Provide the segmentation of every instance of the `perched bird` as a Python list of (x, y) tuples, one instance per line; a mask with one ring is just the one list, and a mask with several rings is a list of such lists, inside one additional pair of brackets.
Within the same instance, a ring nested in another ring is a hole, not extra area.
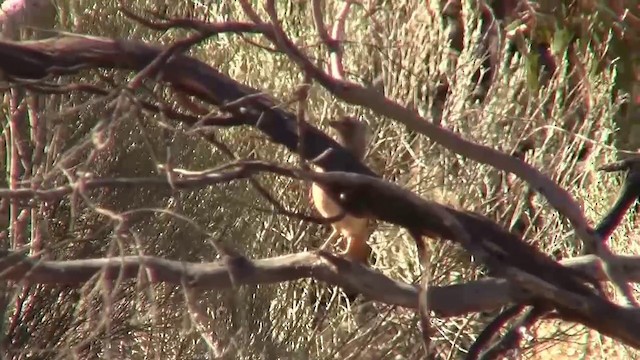
[[(371, 229), (369, 225), (369, 219), (355, 217), (347, 213), (342, 219), (331, 224), (333, 229), (332, 233), (325, 243), (321, 247), (322, 250), (342, 236), (342, 240), (339, 244), (346, 248), (344, 255), (348, 258), (366, 265), (372, 250), (367, 243), (367, 241), (371, 233)], [(359, 160), (363, 160), (366, 152), (367, 142), (366, 136), (367, 126), (364, 122), (352, 117), (344, 117), (340, 119), (329, 121), (329, 126), (336, 130), (338, 137), (337, 142), (347, 149)], [(311, 188), (311, 195), (314, 205), (320, 214), (326, 218), (335, 217), (341, 214), (342, 210), (338, 204), (332, 200), (324, 190), (314, 182)]]

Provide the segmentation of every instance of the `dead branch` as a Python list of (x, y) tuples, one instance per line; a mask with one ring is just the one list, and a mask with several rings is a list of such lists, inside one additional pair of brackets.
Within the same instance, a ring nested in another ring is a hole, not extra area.
[[(136, 279), (142, 265), (151, 283), (166, 283), (180, 286), (185, 283), (192, 288), (221, 290), (232, 288), (229, 271), (222, 261), (209, 263), (194, 263), (170, 260), (149, 256), (128, 256), (111, 258), (58, 261), (40, 261), (15, 253), (5, 253), (0, 259), (0, 279), (7, 281), (19, 281), (34, 284), (79, 286), (101, 272), (106, 280), (123, 279)], [(278, 257), (255, 260), (244, 259), (236, 270), (237, 284), (244, 285), (268, 284), (310, 278), (332, 285), (356, 289), (370, 299), (389, 305), (417, 309), (419, 292), (419, 287), (393, 280), (374, 270), (348, 261), (325, 252), (303, 252)], [(520, 291), (503, 279), (489, 278), (481, 280), (446, 286), (429, 286), (428, 299), (430, 310), (440, 317), (460, 316), (470, 312), (490, 311), (513, 302), (521, 301), (530, 295)], [(562, 263), (573, 268), (588, 271), (598, 279), (606, 279), (595, 256), (589, 255), (568, 260)], [(628, 281), (640, 282), (640, 257), (636, 256), (617, 257), (618, 266), (627, 270)], [(628, 335), (638, 337), (637, 330)], [(607, 317), (616, 316), (616, 313), (608, 313)], [(633, 321), (633, 315), (627, 319)], [(635, 340), (632, 344), (639, 345)]]
[(466, 356), (466, 360), (474, 360), (479, 358), (482, 350), (485, 346), (489, 345), (493, 338), (500, 334), (499, 333), (501, 329), (508, 321), (517, 316), (524, 310), (526, 306), (521, 304), (513, 305), (504, 310), (498, 315), (488, 324), (484, 328), (480, 334), (469, 348)]
[[(81, 177), (78, 184), (61, 186), (51, 189), (40, 188), (0, 189), (0, 198), (20, 200), (41, 199), (45, 201), (58, 200), (78, 189), (85, 191), (111, 187), (130, 187), (153, 186), (180, 189), (195, 189), (241, 179), (245, 179), (257, 172), (268, 171), (287, 176), (309, 180), (320, 183), (337, 198), (344, 209), (352, 214), (379, 219), (410, 229), (417, 235), (434, 235), (460, 242), (471, 251), (475, 251), (472, 246), (482, 247), (483, 251), (497, 258), (499, 262), (521, 269), (563, 287), (567, 287), (584, 294), (592, 291), (581, 284), (587, 279), (578, 274), (569, 274), (553, 260), (540, 253), (532, 246), (528, 245), (516, 236), (506, 231), (488, 219), (473, 213), (460, 211), (435, 203), (427, 201), (396, 185), (376, 178), (362, 176), (355, 174), (333, 172), (322, 174), (306, 171), (282, 168), (272, 164), (255, 161), (239, 161), (210, 170), (198, 172), (188, 172), (177, 169), (176, 177), (170, 182), (165, 176), (134, 178), (107, 178), (93, 179), (88, 176)], [(451, 225), (452, 221), (458, 222), (467, 235), (460, 235), (459, 230)], [(473, 239), (462, 241), (469, 234), (475, 234)]]
[(602, 237), (603, 241), (607, 240), (622, 221), (628, 210), (640, 197), (640, 158), (634, 157), (602, 166), (598, 169), (606, 172), (623, 171), (627, 171), (625, 179), (617, 199), (613, 205), (596, 228), (596, 232)]
[[(146, 187), (159, 188), (165, 190), (195, 190), (222, 183), (226, 183), (239, 178), (248, 178), (250, 182), (255, 180), (247, 176), (244, 169), (238, 169), (221, 174), (213, 172), (185, 172), (180, 169), (173, 169), (176, 178), (170, 179), (166, 176), (159, 176), (130, 178), (126, 177), (118, 178), (93, 178), (87, 173), (74, 184), (62, 185), (51, 189), (41, 188), (22, 188), (12, 189), (0, 188), (0, 199), (9, 199), (15, 202), (31, 202), (35, 199), (47, 202), (57, 201), (81, 189), (85, 193), (90, 191), (111, 188), (137, 188)], [(273, 211), (279, 214), (318, 224), (328, 224), (332, 222), (341, 220), (345, 213), (329, 218), (319, 218), (287, 210), (267, 193), (268, 201), (275, 207)], [(258, 191), (267, 191), (262, 186), (258, 185)]]
[[(151, 271), (153, 283), (166, 283), (180, 285), (183, 279), (192, 287), (202, 289), (231, 289), (227, 268), (220, 262), (196, 263), (171, 260), (150, 256), (129, 256), (109, 258), (59, 261), (41, 261), (29, 258), (16, 253), (5, 253), (0, 259), (0, 279), (7, 281), (22, 281), (35, 284), (52, 285), (79, 285), (89, 280), (100, 271), (106, 271), (106, 279), (114, 279), (120, 275), (127, 279), (135, 279), (141, 265)], [(398, 282), (373, 269), (350, 262), (327, 252), (302, 252), (264, 259), (246, 260), (248, 268), (253, 268), (250, 275), (242, 275), (241, 284), (246, 285), (266, 284), (312, 278), (337, 286), (352, 286), (368, 298), (387, 304), (406, 308), (417, 309), (419, 291), (418, 286)], [(443, 286), (429, 286), (429, 300), (431, 308), (439, 317), (459, 316), (467, 313), (493, 310), (527, 295), (518, 292), (503, 279), (487, 278), (466, 283)], [(563, 265), (586, 271), (598, 279), (606, 280), (605, 274), (601, 271), (596, 257), (589, 255), (563, 261)], [(629, 282), (640, 282), (640, 256), (620, 256), (615, 260), (628, 271), (624, 274)]]
[[(282, 145), (295, 153), (298, 143), (297, 124), (296, 115), (278, 108), (275, 101), (259, 91), (241, 84), (201, 62), (186, 56), (178, 55), (173, 57), (162, 67), (160, 80), (168, 82), (177, 90), (223, 108), (232, 115), (226, 124), (207, 124), (211, 125), (234, 126), (244, 125), (255, 126), (273, 141)], [(135, 42), (92, 37), (68, 37), (28, 43), (23, 43), (0, 41), (0, 67), (7, 77), (22, 79), (41, 79), (51, 74), (73, 74), (83, 69), (104, 67), (131, 70), (141, 70), (158, 56), (162, 49)], [(333, 152), (315, 164), (328, 171), (350, 171), (372, 176), (377, 176), (336, 142), (317, 128), (310, 125), (306, 126), (304, 156), (308, 161), (317, 158), (329, 148)]]
[[(548, 313), (548, 309), (534, 307), (525, 312), (515, 323), (502, 339), (494, 344), (477, 358), (482, 360), (501, 359), (513, 352), (517, 353), (520, 349), (520, 344), (523, 337), (523, 332), (528, 331), (530, 327), (534, 325), (538, 320)], [(467, 360), (473, 360), (476, 358), (467, 357)]]

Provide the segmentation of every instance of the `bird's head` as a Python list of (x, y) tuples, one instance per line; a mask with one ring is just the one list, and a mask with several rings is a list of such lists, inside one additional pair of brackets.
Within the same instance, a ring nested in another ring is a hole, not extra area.
[(358, 119), (354, 117), (349, 116), (345, 116), (341, 118), (336, 120), (329, 120), (328, 125), (334, 129), (345, 139), (351, 139), (359, 137), (366, 133), (367, 126), (365, 122)]

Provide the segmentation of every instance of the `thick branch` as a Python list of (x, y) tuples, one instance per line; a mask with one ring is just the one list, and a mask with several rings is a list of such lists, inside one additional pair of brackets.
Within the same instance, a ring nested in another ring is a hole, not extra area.
[[(88, 68), (113, 68), (140, 71), (157, 58), (163, 49), (146, 45), (139, 42), (92, 37), (68, 37), (25, 43), (0, 41), (0, 74), (4, 73), (6, 77), (26, 79), (40, 79), (49, 75), (72, 74)], [(294, 114), (278, 108), (277, 102), (255, 89), (248, 87), (237, 82), (200, 61), (186, 56), (178, 55), (171, 58), (161, 69), (161, 80), (168, 82), (177, 90), (196, 97), (206, 102), (220, 107), (234, 115), (234, 121), (222, 125), (246, 125), (255, 126), (274, 142), (284, 145), (293, 152), (297, 152), (298, 140), (297, 122)], [(318, 129), (310, 125), (305, 127), (303, 156), (308, 160), (315, 159), (328, 149), (334, 150), (328, 155), (315, 164), (326, 170), (350, 171), (372, 176), (378, 176), (355, 158), (335, 141)]]
[[(142, 264), (152, 283), (166, 283), (176, 285), (186, 284), (191, 287), (202, 289), (232, 289), (229, 270), (222, 261), (210, 263), (194, 263), (170, 260), (149, 256), (129, 256), (113, 258), (55, 261), (39, 261), (16, 254), (6, 255), (0, 259), (0, 280), (21, 281), (39, 284), (79, 286), (103, 270), (106, 279), (115, 279), (120, 276), (125, 279), (137, 279)], [(418, 303), (418, 287), (393, 280), (376, 271), (323, 252), (303, 252), (295, 254), (257, 260), (243, 260), (239, 268), (235, 268), (236, 283), (242, 285), (268, 284), (310, 278), (333, 285), (355, 289), (368, 298), (390, 305), (415, 309)], [(445, 317), (463, 315), (470, 312), (490, 311), (515, 301), (522, 301), (526, 294), (519, 292), (503, 279), (488, 278), (463, 284), (444, 286), (430, 286), (428, 290), (429, 306), (438, 316)], [(590, 255), (563, 261), (568, 266), (590, 272), (597, 279), (606, 279), (595, 256)], [(616, 265), (624, 269), (629, 281), (640, 282), (640, 256), (628, 256), (616, 258)]]

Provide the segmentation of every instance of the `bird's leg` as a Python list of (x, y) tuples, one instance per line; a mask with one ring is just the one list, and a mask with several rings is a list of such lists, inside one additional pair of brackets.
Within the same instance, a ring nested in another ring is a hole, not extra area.
[(372, 252), (371, 247), (367, 243), (368, 236), (360, 234), (348, 234), (350, 235), (344, 236), (346, 248), (341, 254), (343, 256), (349, 259), (366, 265), (368, 262)]
[(339, 238), (340, 234), (335, 228), (332, 228), (332, 232), (328, 239), (321, 245), (320, 250), (325, 250), (331, 243), (336, 241)]
[(351, 248), (352, 238), (351, 236), (346, 236), (344, 237), (345, 241), (345, 247), (341, 255), (344, 256), (348, 255)]

